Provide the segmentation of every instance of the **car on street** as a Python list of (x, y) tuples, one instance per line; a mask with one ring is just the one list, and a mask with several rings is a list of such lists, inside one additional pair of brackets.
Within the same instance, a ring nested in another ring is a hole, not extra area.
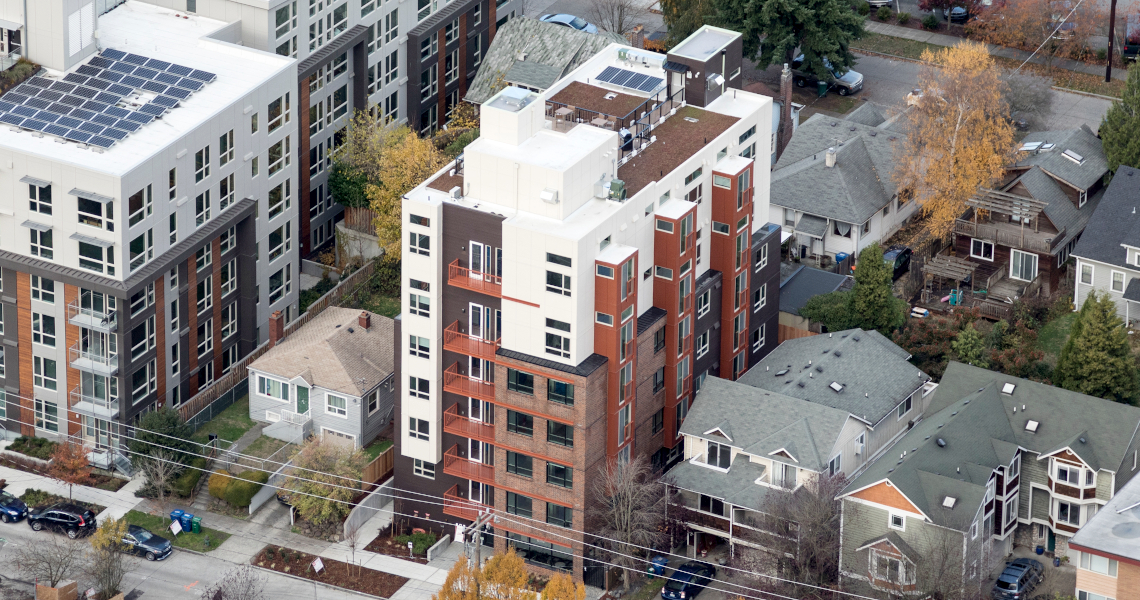
[(574, 15), (561, 13), (557, 14), (547, 14), (540, 17), (541, 21), (560, 25), (593, 34), (597, 34), (598, 30), (596, 26)]
[(70, 503), (58, 503), (51, 506), (31, 509), (27, 515), (28, 524), (34, 531), (48, 530), (66, 534), (69, 538), (73, 539), (91, 534), (97, 527), (95, 514), (91, 511)]
[(28, 513), (28, 509), (25, 503), (9, 492), (5, 491), (0, 491), (0, 521), (7, 523), (16, 522), (26, 517)]
[(160, 561), (169, 557), (172, 552), (172, 543), (167, 539), (152, 533), (148, 530), (136, 525), (128, 525), (128, 530), (121, 541), (130, 553), (145, 557), (149, 561)]
[(715, 567), (708, 563), (697, 561), (691, 561), (682, 565), (675, 570), (662, 589), (661, 595), (664, 600), (690, 600), (698, 595), (712, 580), (716, 572)]
[(961, 6), (954, 6), (947, 11), (944, 8), (944, 15), (951, 24), (966, 24), (970, 19), (975, 18), (975, 15), (970, 14), (966, 8)]
[(1040, 583), (1045, 569), (1040, 561), (1028, 558), (1018, 558), (1006, 563), (1005, 568), (996, 581), (992, 591), (993, 600), (1024, 600), (1036, 587)]
[(904, 274), (908, 272), (912, 254), (912, 250), (908, 247), (900, 245), (892, 245), (884, 252), (883, 257), (886, 264), (893, 269), (892, 281), (896, 281)]
[[(842, 73), (837, 72), (831, 65), (827, 58), (823, 58), (824, 65), (830, 73), (828, 84), (829, 88), (834, 87), (842, 97), (861, 91), (863, 84), (863, 75), (851, 69)], [(794, 58), (791, 66), (793, 74), (793, 80), (798, 87), (815, 86), (819, 80), (814, 73), (801, 69), (805, 60), (804, 54), (800, 54)]]

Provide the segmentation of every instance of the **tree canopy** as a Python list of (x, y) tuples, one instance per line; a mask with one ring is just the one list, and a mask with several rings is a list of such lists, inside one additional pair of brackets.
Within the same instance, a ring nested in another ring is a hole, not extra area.
[(902, 326), (905, 321), (905, 301), (893, 296), (892, 283), (893, 269), (884, 262), (882, 249), (877, 241), (860, 251), (854, 275), (855, 283), (852, 293), (851, 315), (855, 326), (868, 330), (874, 329), (889, 337), (892, 331)]
[(186, 465), (192, 457), (190, 453), (201, 454), (201, 447), (189, 440), (194, 430), (184, 422), (178, 411), (168, 407), (163, 407), (144, 414), (139, 421), (135, 437), (127, 440), (132, 462), (136, 467), (149, 456), (166, 448), (173, 460)]
[(1120, 165), (1140, 168), (1140, 68), (1134, 63), (1128, 70), (1128, 76), (1121, 100), (1114, 102), (1107, 112), (1099, 130), (1110, 171), (1114, 174)]
[(961, 361), (985, 369), (988, 365), (986, 357), (987, 352), (986, 343), (972, 322), (970, 323), (957, 334), (955, 341), (951, 345)]
[[(528, 587), (529, 576), (524, 561), (511, 546), (506, 554), (498, 554), (487, 560), (481, 568), (469, 562), (466, 556), (461, 556), (449, 572), (447, 578), (438, 593), (432, 596), (432, 600), (534, 600), (534, 594)], [(551, 600), (574, 600), (570, 597), (561, 595), (552, 597)], [(571, 581), (570, 590), (574, 589)]]
[(667, 47), (672, 47), (692, 34), (716, 14), (716, 8), (713, 0), (661, 0), (662, 17), (667, 28), (668, 34), (666, 43)]
[(1136, 358), (1132, 352), (1123, 321), (1117, 314), (1115, 304), (1109, 295), (1090, 292), (1071, 331), (1070, 337), (1062, 351), (1055, 373), (1061, 387), (1089, 395), (1124, 402), (1135, 402), (1140, 396), (1140, 383)]
[(352, 482), (360, 480), (365, 463), (363, 453), (350, 447), (323, 441), (319, 438), (313, 438), (306, 442), (293, 460), (294, 468), (284, 487), (297, 493), (292, 495), (291, 503), (301, 517), (310, 522), (318, 525), (330, 521), (344, 519), (352, 509), (351, 502), (358, 492), (357, 486)]

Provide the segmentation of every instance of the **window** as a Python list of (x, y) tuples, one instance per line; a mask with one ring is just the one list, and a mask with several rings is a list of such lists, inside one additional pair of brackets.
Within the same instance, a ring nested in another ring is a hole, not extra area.
[(573, 488), (573, 469), (574, 468), (547, 461), (547, 483), (564, 488)]
[(195, 183), (200, 182), (210, 175), (210, 147), (206, 146), (195, 153)]
[(608, 326), (613, 326), (614, 322), (614, 316), (605, 313), (597, 312), (595, 314), (595, 321), (596, 323)]
[(56, 403), (39, 399), (35, 399), (35, 427), (39, 429), (55, 432), (59, 432), (58, 417), (58, 407)]
[(1125, 277), (1123, 272), (1113, 271), (1112, 274), (1112, 278), (1111, 287), (1113, 292), (1123, 292), (1125, 285)]
[(546, 503), (547, 511), (547, 523), (562, 527), (568, 528), (572, 527), (572, 515), (574, 511), (570, 508), (548, 502)]
[(888, 526), (892, 529), (905, 530), (905, 515), (892, 513), (889, 516)]
[(33, 184), (29, 184), (30, 211), (48, 215), (52, 215), (52, 202), (51, 185), (39, 186)]
[(1005, 507), (1003, 514), (1004, 525), (1008, 525), (1017, 519), (1018, 507), (1018, 497), (1015, 493), (1014, 497), (1008, 499), (1005, 503)]
[(547, 382), (548, 400), (562, 405), (571, 406), (574, 404), (574, 385), (548, 378)]
[(570, 347), (570, 338), (548, 332), (545, 335), (545, 349), (546, 353), (566, 358), (570, 357), (569, 345)]
[(268, 175), (271, 177), (291, 163), (290, 135), (270, 146), (268, 152), (268, 162), (269, 160)]
[(429, 422), (425, 420), (409, 417), (409, 430), (411, 438), (426, 441), (430, 440), (429, 426)]
[(1080, 505), (1073, 503), (1057, 500), (1057, 514), (1056, 521), (1076, 526), (1080, 525)]
[(532, 517), (532, 499), (528, 497), (517, 494), (513, 492), (507, 492), (507, 513), (528, 518)]
[(655, 276), (661, 278), (668, 280), (672, 280), (673, 276), (673, 271), (672, 269), (660, 266), (655, 266)]
[(219, 166), (224, 166), (234, 158), (234, 136), (233, 129), (219, 136)]
[(291, 205), (291, 180), (287, 179), (270, 190), (268, 194), (268, 217), (272, 218), (280, 214)]
[(257, 177), (259, 174), (259, 156), (254, 156), (251, 160), (251, 177)]
[(1085, 552), (1080, 552), (1080, 568), (1102, 574), (1116, 577), (1118, 573), (1118, 561), (1104, 557), (1095, 555)]
[(765, 344), (766, 332), (766, 323), (765, 323), (752, 333), (751, 338), (752, 348), (752, 352), (756, 352)]
[(871, 555), (874, 566), (874, 579), (895, 583), (904, 583), (904, 578), (905, 573), (902, 561), (897, 558), (881, 555), (872, 551)]
[[(428, 68), (421, 73), (421, 79), (420, 86), (422, 99), (426, 102), (431, 101), (437, 93), (438, 89), (437, 63), (433, 62)], [(430, 39), (435, 42), (434, 36)]]
[(55, 360), (34, 356), (33, 363), (34, 386), (49, 390), (57, 390), (57, 365)]
[(222, 267), (220, 272), (221, 286), (221, 295), (225, 296), (237, 289), (237, 270), (236, 259), (232, 259)]
[(1036, 278), (1038, 269), (1038, 255), (1014, 249), (1011, 250), (1010, 277), (1016, 279), (1027, 281), (1031, 281)]
[(398, 8), (393, 10), (384, 17), (384, 42), (387, 43), (392, 41), (399, 37), (399, 31)]
[(198, 356), (201, 357), (213, 350), (213, 334), (212, 319), (208, 319), (200, 321), (197, 330), (197, 337), (198, 341), (197, 348)]
[(706, 331), (698, 336), (696, 342), (696, 357), (701, 358), (708, 352), (710, 343), (710, 331)]
[(383, 80), (385, 84), (391, 83), (399, 78), (398, 49), (385, 57), (384, 62)]
[(571, 276), (551, 271), (546, 271), (546, 291), (567, 296), (571, 295)]
[(988, 241), (977, 239), (971, 239), (971, 257), (978, 258), (989, 261), (994, 261), (994, 244)]
[(706, 464), (727, 470), (731, 464), (731, 447), (729, 446), (710, 441), (707, 444), (707, 449)]
[(530, 395), (534, 395), (534, 375), (514, 369), (508, 368), (507, 373), (508, 380), (507, 383), (507, 390)]
[(144, 354), (149, 349), (153, 349), (155, 344), (155, 319), (153, 315), (132, 329), (130, 336), (131, 350), (131, 359), (136, 360)]
[(329, 414), (342, 417), (347, 417), (347, 399), (342, 397), (331, 394), (326, 394), (326, 414)]
[(271, 133), (275, 131), (290, 120), (290, 96), (288, 93), (268, 104), (267, 110), (268, 114), (267, 116), (268, 120), (267, 133)]
[(435, 465), (429, 462), (418, 459), (414, 459), (414, 473), (415, 475), (431, 479), (435, 479)]
[(172, 344), (170, 350), (170, 359), (169, 359), (171, 371), (173, 375), (177, 375), (180, 371), (179, 344)]
[(211, 265), (212, 263), (212, 253), (208, 244), (198, 249), (195, 254), (195, 259), (196, 269), (199, 271)]
[(507, 410), (507, 428), (508, 432), (515, 433), (531, 437), (533, 436), (533, 416), (512, 410)]
[(211, 218), (211, 207), (210, 190), (206, 190), (196, 196), (195, 203), (195, 227), (201, 226)]
[(132, 396), (132, 400), (137, 401), (148, 395), (156, 390), (156, 361), (152, 360), (131, 374)]
[[(112, 203), (108, 202), (105, 206), (103, 203), (81, 197), (77, 199), (77, 223), (101, 229), (104, 227), (104, 219), (106, 219), (106, 229), (113, 232), (114, 228), (112, 209)], [(104, 207), (106, 207), (106, 215), (104, 215)]]
[(611, 279), (613, 279), (614, 273), (614, 269), (611, 267), (603, 265), (596, 265), (596, 274), (599, 276)]
[(655, 353), (664, 349), (665, 345), (666, 337), (666, 331), (663, 326), (654, 333), (654, 351)]
[(1114, 600), (1114, 599), (1098, 594), (1081, 590), (1077, 591), (1078, 600)]
[(913, 396), (908, 396), (905, 400), (898, 405), (897, 412), (897, 419), (901, 419), (911, 410), (912, 406), (912, 402)]
[(31, 277), (31, 299), (38, 300), (47, 303), (54, 303), (55, 293), (54, 281), (46, 278), (42, 278), (33, 274)]
[(196, 291), (196, 309), (197, 313), (201, 313), (206, 310), (212, 307), (212, 298), (213, 294), (212, 285), (212, 278), (207, 276), (197, 282)]
[(138, 236), (130, 242), (129, 249), (130, 269), (133, 271), (140, 267), (153, 258), (153, 229), (148, 229), (146, 232)]
[(710, 513), (721, 516), (725, 514), (723, 500), (702, 494), (701, 493), (699, 501), (699, 509), (704, 512)]
[(834, 476), (841, 472), (841, 461), (842, 455), (837, 455), (829, 461), (829, 475)]
[(547, 442), (568, 447), (573, 447), (574, 443), (574, 431), (573, 426), (551, 420), (547, 420)]
[(430, 298), (429, 296), (412, 293), (409, 296), (409, 309), (412, 314), (426, 317), (430, 316)]
[(283, 6), (275, 11), (275, 37), (279, 38), (289, 32), (292, 28), (296, 27), (296, 1), (291, 4)]
[(423, 399), (429, 399), (430, 395), (430, 383), (428, 379), (420, 378), (413, 376), (409, 376), (409, 386), (410, 396)]
[(712, 223), (712, 229), (715, 233), (728, 235), (730, 232), (730, 226), (726, 223), (714, 221)]
[(290, 399), (290, 384), (282, 382), (258, 375), (258, 390), (259, 394), (278, 400), (288, 402)]
[(428, 338), (411, 335), (409, 338), (409, 349), (412, 356), (424, 358), (430, 358), (430, 341)]
[(230, 206), (235, 200), (235, 177), (232, 173), (221, 178), (219, 184), (219, 190), (220, 210), (224, 210)]
[(178, 233), (177, 214), (176, 212), (170, 212), (168, 219), (169, 244), (174, 245), (177, 241)]
[(268, 258), (271, 261), (281, 256), (290, 249), (291, 241), (291, 223), (287, 222), (269, 233), (268, 240), (269, 249)]
[[(30, 229), (31, 242), (30, 247), (31, 254), (51, 261), (54, 258), (52, 229), (48, 229), (43, 231), (35, 229)], [(84, 242), (80, 242), (81, 246)]]
[(38, 313), (32, 313), (32, 342), (51, 347), (55, 347), (56, 343), (56, 338), (55, 317)]
[(229, 304), (222, 308), (221, 315), (222, 320), (221, 337), (225, 339), (236, 333), (238, 321), (237, 310), (238, 304), (235, 302)]
[(1009, 468), (1007, 477), (1011, 479), (1017, 477), (1020, 472), (1020, 455), (1017, 455), (1014, 459)]
[(430, 256), (430, 239), (428, 235), (415, 232), (410, 232), (409, 237), (409, 246), (411, 253), (418, 254), (425, 256)]
[(271, 275), (269, 282), (270, 286), (269, 300), (271, 303), (279, 300), (291, 291), (291, 272), (290, 268), (287, 264), (284, 268)]
[(527, 478), (533, 478), (533, 461), (532, 457), (512, 451), (507, 451), (507, 464), (506, 469), (508, 473)]
[(757, 311), (765, 306), (766, 306), (766, 284), (763, 284), (754, 292), (753, 297), (754, 311)]

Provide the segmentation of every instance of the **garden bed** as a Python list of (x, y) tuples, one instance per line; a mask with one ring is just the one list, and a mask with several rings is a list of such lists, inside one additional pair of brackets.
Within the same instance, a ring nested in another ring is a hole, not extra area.
[[(438, 539), (434, 533), (420, 533), (393, 537), (385, 530), (365, 547), (365, 550), (379, 554), (391, 556), (424, 564), (428, 562), (426, 556), (427, 550), (433, 546)], [(413, 556), (409, 557), (407, 545), (410, 540), (413, 544)]]
[(389, 599), (409, 580), (407, 578), (353, 565), (331, 559), (321, 558), (324, 568), (318, 573), (314, 571), (312, 564), (318, 556), (277, 546), (265, 546), (250, 562), (263, 568), (342, 588)]
[(170, 520), (165, 516), (152, 515), (136, 510), (130, 510), (124, 517), (128, 524), (137, 525), (171, 541), (174, 547), (192, 550), (200, 552), (207, 552), (215, 549), (230, 537), (229, 533), (205, 527), (197, 534), (186, 532), (181, 533), (176, 536), (169, 530)]
[(97, 515), (106, 509), (107, 507), (93, 503), (70, 499), (66, 497), (35, 489), (28, 489), (19, 498), (30, 508), (46, 507), (58, 503), (69, 503), (90, 510)]
[(87, 486), (92, 487), (110, 492), (116, 492), (128, 483), (128, 480), (103, 473), (97, 473), (93, 472), (90, 476)]
[(45, 461), (50, 460), (59, 443), (43, 438), (23, 436), (18, 436), (12, 443), (7, 446), (6, 450), (19, 453), (28, 456)]

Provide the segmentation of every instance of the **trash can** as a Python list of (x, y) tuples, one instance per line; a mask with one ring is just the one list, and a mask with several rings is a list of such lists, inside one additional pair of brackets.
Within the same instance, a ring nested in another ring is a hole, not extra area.
[(836, 268), (835, 272), (841, 274), (845, 274), (846, 268), (846, 262), (850, 254), (841, 252), (836, 254), (835, 258), (836, 264)]
[(192, 520), (194, 519), (194, 515), (189, 513), (183, 513), (180, 518), (180, 522), (183, 532), (190, 532), (192, 529)]
[(659, 555), (652, 558), (649, 568), (649, 573), (651, 578), (655, 575), (664, 575), (665, 570), (668, 560), (666, 557)]
[(181, 516), (185, 513), (181, 510), (173, 510), (170, 514), (170, 518), (172, 522), (181, 520)]
[(201, 517), (192, 517), (192, 533), (201, 533)]
[(823, 81), (817, 81), (818, 96), (821, 98), (825, 96), (827, 92), (828, 88), (827, 82)]

